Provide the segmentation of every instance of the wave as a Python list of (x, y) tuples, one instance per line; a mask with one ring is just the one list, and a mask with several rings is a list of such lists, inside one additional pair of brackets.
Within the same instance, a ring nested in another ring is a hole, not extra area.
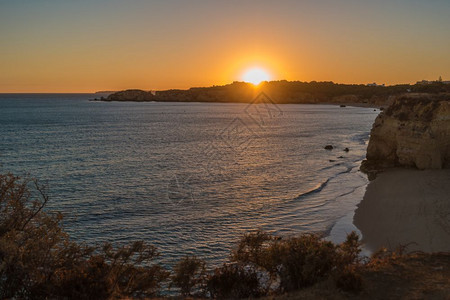
[(327, 186), (330, 181), (340, 175), (349, 173), (353, 170), (354, 166), (347, 166), (347, 169), (343, 171), (337, 173), (327, 179), (323, 182), (317, 185), (312, 189), (306, 192), (302, 193), (298, 196), (293, 199), (295, 200), (299, 200), (306, 197), (307, 196), (313, 194), (315, 194), (321, 191)]
[(355, 141), (362, 145), (363, 145), (367, 142), (368, 138), (369, 140), (370, 132), (365, 132), (361, 133), (358, 133), (351, 136), (350, 139), (351, 141)]

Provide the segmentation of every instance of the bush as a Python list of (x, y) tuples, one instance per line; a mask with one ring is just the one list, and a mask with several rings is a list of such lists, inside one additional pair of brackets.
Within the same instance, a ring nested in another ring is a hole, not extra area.
[(270, 272), (271, 273), (276, 272), (276, 264), (270, 256), (270, 247), (272, 247), (276, 237), (270, 235), (261, 231), (257, 231), (256, 233), (245, 234), (241, 239), (238, 244), (237, 248), (232, 251), (231, 260), (236, 262), (240, 262), (246, 264), (250, 264), (254, 266), (257, 266)]
[(319, 236), (311, 234), (306, 234), (296, 238), (290, 238), (279, 245), (280, 250), (275, 251), (280, 258), (279, 259), (281, 266), (279, 274), (281, 280), (280, 285), (281, 291), (290, 291), (306, 287), (314, 284), (328, 276), (335, 266), (336, 253), (334, 244), (330, 242), (321, 240)]
[(338, 257), (338, 266), (343, 267), (351, 265), (356, 265), (360, 264), (361, 260), (360, 254), (361, 250), (361, 242), (359, 241), (359, 237), (354, 231), (347, 235), (346, 240), (337, 247)]
[(337, 287), (345, 291), (354, 292), (359, 292), (362, 288), (362, 277), (359, 270), (361, 266), (361, 259), (360, 255), (361, 249), (361, 243), (358, 236), (354, 231), (347, 236), (346, 241), (341, 244), (337, 247), (338, 254), (337, 257), (336, 270), (334, 276), (334, 280)]
[(341, 277), (342, 274), (348, 275), (356, 272), (356, 267), (360, 262), (359, 254), (361, 245), (357, 234), (353, 232), (349, 234), (345, 242), (336, 246), (331, 242), (323, 240), (318, 234), (304, 234), (298, 237), (282, 238), (274, 237), (262, 232), (258, 232), (244, 236), (232, 254), (232, 260), (241, 264), (251, 266), (260, 272), (267, 272), (270, 276), (272, 286), (278, 283), (278, 292), (283, 292), (297, 290), (314, 284), (329, 277), (332, 277), (343, 286), (340, 282), (346, 279)]
[(46, 190), (34, 180), (24, 180), (10, 174), (0, 176), (0, 298), (68, 298), (105, 299), (115, 297), (148, 297), (159, 293), (161, 283), (168, 277), (168, 273), (159, 265), (150, 263), (159, 255), (154, 247), (146, 245), (142, 242), (136, 242), (128, 246), (115, 248), (108, 244), (101, 248), (90, 247), (72, 242), (61, 226), (61, 214), (48, 214), (43, 210), (48, 201)]
[(337, 273), (334, 280), (335, 280), (336, 286), (341, 289), (348, 292), (357, 292), (361, 291), (362, 287), (362, 277), (356, 267), (352, 266), (346, 266)]
[(171, 277), (171, 285), (178, 287), (180, 291), (183, 296), (190, 296), (193, 290), (200, 291), (204, 290), (205, 280), (206, 282), (206, 277), (205, 262), (195, 257), (186, 257), (179, 261), (174, 268), (174, 273)]
[(207, 283), (207, 288), (211, 297), (215, 298), (236, 299), (262, 296), (264, 292), (260, 290), (258, 276), (255, 270), (244, 266), (240, 264), (225, 264), (221, 267), (215, 269), (213, 274), (209, 276)]
[(273, 282), (279, 281), (279, 291), (290, 291), (312, 285), (324, 277), (328, 275), (335, 265), (336, 255), (335, 246), (331, 242), (323, 241), (318, 235), (310, 234), (305, 234), (299, 237), (293, 237), (285, 239), (281, 239), (273, 237), (261, 232), (244, 236), (237, 249), (233, 252), (232, 259), (238, 262), (254, 266), (268, 272)]

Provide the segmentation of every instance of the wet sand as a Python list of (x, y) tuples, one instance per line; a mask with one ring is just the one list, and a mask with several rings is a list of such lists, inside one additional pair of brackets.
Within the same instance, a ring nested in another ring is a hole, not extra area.
[(358, 206), (354, 218), (354, 223), (361, 232), (366, 249), (374, 251), (382, 247), (393, 249), (400, 245), (409, 245), (406, 251), (422, 251), (431, 252), (450, 251), (450, 170), (428, 170), (392, 169), (377, 175), (377, 178), (369, 183), (362, 202)]

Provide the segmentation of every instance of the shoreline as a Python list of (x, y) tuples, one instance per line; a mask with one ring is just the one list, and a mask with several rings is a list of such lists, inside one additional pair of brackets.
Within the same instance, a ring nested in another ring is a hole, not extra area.
[(377, 175), (375, 179), (368, 184), (362, 201), (358, 204), (354, 214), (353, 223), (362, 233), (362, 242), (369, 251), (375, 251), (383, 247), (393, 251), (400, 246), (407, 246), (406, 251), (443, 252), (450, 252), (450, 202), (448, 198), (450, 194), (450, 169), (436, 170), (397, 169), (387, 170)]
[[(128, 103), (126, 102), (135, 103), (185, 103), (208, 104), (250, 104), (253, 102), (245, 102), (223, 101), (219, 102), (215, 101), (165, 101), (151, 100), (147, 101), (131, 100), (114, 100), (88, 99), (89, 102), (109, 102)], [(339, 103), (327, 102), (305, 103), (293, 103), (283, 102), (281, 103), (274, 103), (277, 105), (328, 105), (339, 106), (342, 108), (349, 107), (366, 108), (370, 108), (380, 110), (383, 106), (373, 104), (369, 103)]]

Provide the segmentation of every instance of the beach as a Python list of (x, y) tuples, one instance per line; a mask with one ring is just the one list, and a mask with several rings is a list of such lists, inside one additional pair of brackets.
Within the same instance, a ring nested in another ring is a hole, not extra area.
[(354, 223), (362, 233), (362, 240), (368, 250), (375, 251), (382, 247), (394, 249), (400, 245), (407, 246), (407, 252), (416, 251), (437, 252), (450, 251), (450, 170), (426, 170), (402, 169), (392, 169), (377, 175), (376, 179), (370, 182), (363, 199), (355, 212)]

